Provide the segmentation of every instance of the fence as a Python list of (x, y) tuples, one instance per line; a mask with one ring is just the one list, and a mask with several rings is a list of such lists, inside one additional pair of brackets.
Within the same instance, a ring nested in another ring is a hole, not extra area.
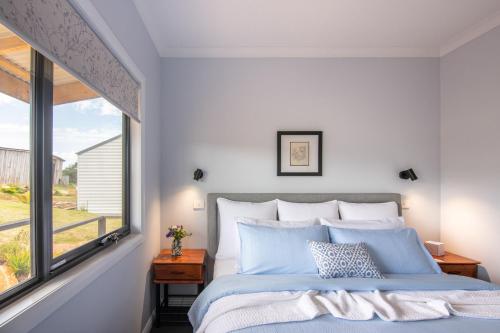
[[(106, 216), (100, 216), (86, 220), (77, 222), (63, 226), (53, 230), (53, 233), (56, 234), (81, 226), (97, 221), (98, 225), (98, 238), (106, 234)], [(7, 223), (0, 225), (0, 232), (16, 228), (30, 224), (31, 219), (21, 220)]]

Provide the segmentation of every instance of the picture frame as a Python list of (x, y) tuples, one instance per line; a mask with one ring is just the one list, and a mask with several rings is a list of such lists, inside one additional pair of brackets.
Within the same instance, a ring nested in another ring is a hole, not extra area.
[(277, 176), (322, 176), (322, 131), (277, 131)]

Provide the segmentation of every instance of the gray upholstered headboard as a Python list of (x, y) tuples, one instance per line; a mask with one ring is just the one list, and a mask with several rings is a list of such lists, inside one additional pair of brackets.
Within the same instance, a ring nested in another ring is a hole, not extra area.
[(209, 193), (207, 196), (207, 212), (208, 244), (208, 255), (213, 259), (217, 251), (219, 239), (219, 235), (218, 228), (219, 224), (218, 219), (217, 198), (224, 198), (237, 201), (254, 202), (263, 202), (275, 199), (280, 199), (292, 202), (303, 202), (308, 203), (323, 202), (333, 200), (338, 200), (359, 203), (376, 203), (394, 201), (398, 204), (399, 216), (402, 210), (401, 203), (401, 195), (396, 193)]

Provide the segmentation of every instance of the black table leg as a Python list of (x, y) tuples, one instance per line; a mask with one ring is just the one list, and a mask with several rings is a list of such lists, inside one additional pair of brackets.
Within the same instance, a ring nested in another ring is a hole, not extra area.
[(158, 327), (160, 326), (161, 307), (161, 286), (158, 282), (156, 285), (155, 283), (156, 291), (156, 311), (155, 326)]
[(200, 294), (204, 289), (205, 286), (203, 282), (202, 284), (198, 284), (197, 287), (197, 294), (196, 296), (200, 295)]
[(163, 287), (163, 300), (165, 308), (166, 309), (168, 309), (169, 305), (169, 289), (168, 284), (164, 284)]

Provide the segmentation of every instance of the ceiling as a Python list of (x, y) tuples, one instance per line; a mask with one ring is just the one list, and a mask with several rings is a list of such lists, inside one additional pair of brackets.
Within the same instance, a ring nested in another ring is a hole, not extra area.
[(500, 0), (209, 0), (133, 0), (160, 55), (164, 57), (313, 57), (368, 56), (439, 57), (500, 24)]

